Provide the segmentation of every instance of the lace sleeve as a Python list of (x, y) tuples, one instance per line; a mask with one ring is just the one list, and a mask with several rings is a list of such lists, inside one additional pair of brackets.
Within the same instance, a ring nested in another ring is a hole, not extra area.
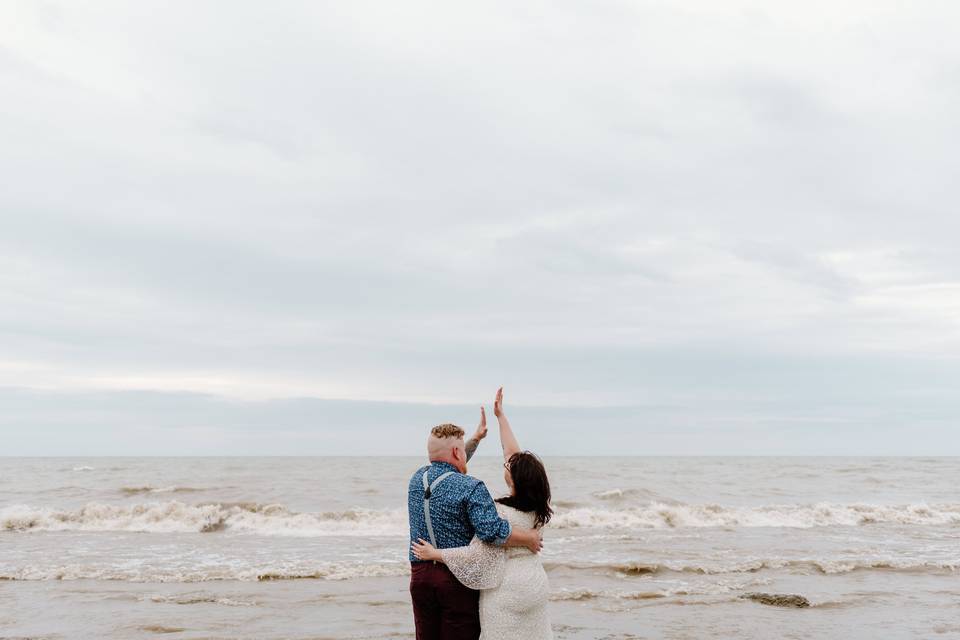
[(505, 550), (501, 547), (483, 542), (475, 537), (468, 546), (441, 550), (443, 561), (460, 582), (471, 589), (491, 589), (499, 586), (503, 577), (505, 561)]

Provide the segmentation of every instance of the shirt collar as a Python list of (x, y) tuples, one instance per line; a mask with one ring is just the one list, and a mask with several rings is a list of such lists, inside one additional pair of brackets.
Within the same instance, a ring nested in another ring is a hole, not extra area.
[(441, 461), (431, 461), (431, 466), (437, 468), (441, 470), (441, 472), (451, 471), (459, 473), (459, 470), (451, 464), (447, 462)]

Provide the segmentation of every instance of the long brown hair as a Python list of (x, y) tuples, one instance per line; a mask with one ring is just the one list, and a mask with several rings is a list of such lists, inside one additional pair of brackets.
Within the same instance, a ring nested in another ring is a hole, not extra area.
[(513, 495), (501, 498), (496, 501), (521, 511), (535, 513), (535, 527), (539, 528), (548, 523), (552, 515), (553, 511), (550, 505), (551, 493), (549, 482), (545, 468), (540, 459), (534, 454), (528, 451), (514, 453), (506, 463), (512, 480), (514, 490)]

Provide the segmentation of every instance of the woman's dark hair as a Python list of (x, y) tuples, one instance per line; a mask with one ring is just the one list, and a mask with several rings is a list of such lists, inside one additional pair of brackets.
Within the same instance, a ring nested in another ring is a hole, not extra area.
[(535, 527), (539, 528), (548, 523), (552, 515), (553, 511), (550, 505), (551, 493), (549, 482), (545, 468), (540, 459), (529, 451), (514, 453), (508, 460), (506, 464), (512, 480), (514, 490), (513, 495), (500, 498), (497, 502), (524, 512), (535, 512)]

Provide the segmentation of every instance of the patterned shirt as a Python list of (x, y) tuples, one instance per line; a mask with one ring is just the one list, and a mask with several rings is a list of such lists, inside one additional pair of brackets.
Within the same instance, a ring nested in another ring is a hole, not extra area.
[[(492, 498), (483, 482), (470, 476), (459, 473), (453, 465), (445, 462), (434, 462), (417, 470), (410, 479), (408, 491), (408, 507), (411, 544), (419, 538), (429, 541), (423, 506), (424, 491), (422, 477), (424, 471), (429, 469), (428, 480), (431, 484), (437, 477), (449, 471), (455, 472), (443, 480), (433, 492), (430, 501), (431, 522), (436, 539), (436, 546), (440, 549), (467, 546), (475, 535), (483, 541), (501, 545), (509, 538), (511, 531), (510, 523), (499, 516)], [(411, 562), (420, 562), (411, 552), (409, 558)]]

